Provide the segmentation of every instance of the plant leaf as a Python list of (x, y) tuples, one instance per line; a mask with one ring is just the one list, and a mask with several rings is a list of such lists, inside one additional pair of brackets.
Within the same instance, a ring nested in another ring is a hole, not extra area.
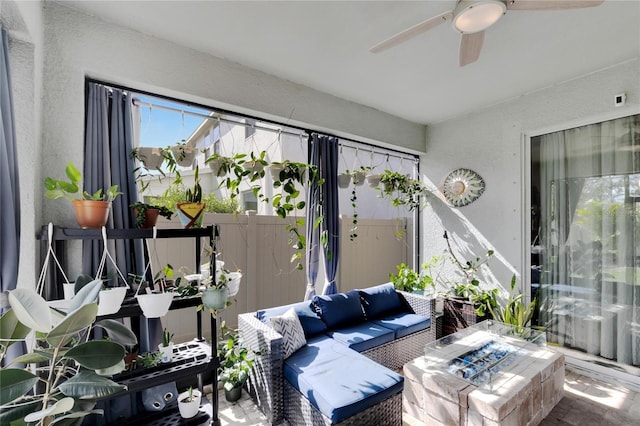
[(118, 363), (110, 367), (95, 370), (96, 374), (100, 375), (101, 376), (111, 376), (119, 373), (125, 370), (126, 366), (124, 359), (121, 359)]
[(0, 407), (21, 397), (31, 390), (38, 380), (38, 377), (26, 370), (14, 368), (4, 368), (0, 370), (0, 382), (2, 385), (0, 388)]
[(119, 321), (111, 319), (105, 319), (95, 323), (94, 327), (99, 327), (104, 329), (107, 333), (110, 339), (115, 342), (119, 343), (125, 347), (129, 346), (133, 346), (138, 343), (136, 335), (132, 331)]
[(26, 288), (19, 288), (9, 292), (9, 302), (18, 320), (25, 326), (40, 332), (48, 333), (51, 329), (53, 325), (50, 309), (45, 300), (32, 289)]
[(90, 326), (95, 320), (98, 310), (98, 306), (95, 302), (82, 306), (78, 309), (73, 311), (69, 314), (57, 325), (48, 333), (46, 341), (52, 346), (66, 345), (76, 334)]
[(74, 360), (84, 367), (92, 370), (109, 368), (115, 365), (122, 360), (125, 354), (124, 348), (119, 344), (114, 342), (103, 340), (96, 340), (77, 345), (65, 353), (65, 358), (69, 358)]
[(14, 343), (19, 340), (23, 340), (31, 330), (20, 322), (16, 316), (14, 311), (10, 308), (0, 319), (0, 345), (7, 347), (11, 346)]
[(11, 360), (11, 364), (25, 364), (38, 363), (47, 362), (50, 358), (38, 353), (29, 353), (15, 358)]
[(53, 405), (45, 409), (32, 413), (28, 415), (24, 418), (25, 422), (36, 422), (48, 416), (52, 416), (58, 414), (66, 412), (72, 409), (74, 405), (74, 401), (73, 398), (68, 397), (62, 399), (58, 401)]
[(77, 292), (73, 298), (69, 307), (69, 312), (72, 312), (84, 305), (96, 302), (100, 291), (102, 287), (103, 281), (99, 279), (96, 279), (85, 285)]
[(93, 372), (84, 370), (80, 372), (70, 379), (60, 385), (59, 388), (64, 395), (82, 399), (97, 399), (109, 396), (126, 389), (126, 386), (118, 384), (104, 377), (98, 375)]

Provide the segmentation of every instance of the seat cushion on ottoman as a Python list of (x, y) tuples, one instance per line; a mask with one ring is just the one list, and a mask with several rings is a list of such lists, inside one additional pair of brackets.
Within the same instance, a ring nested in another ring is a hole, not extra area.
[(259, 320), (269, 325), (269, 320), (271, 317), (283, 315), (286, 311), (293, 307), (297, 314), (307, 339), (310, 337), (323, 333), (327, 328), (326, 324), (323, 322), (313, 308), (311, 300), (298, 303), (261, 310), (257, 311), (256, 315)]
[(362, 301), (362, 305), (368, 320), (375, 319), (402, 312), (408, 312), (408, 309), (396, 291), (392, 283), (388, 283), (360, 290), (359, 291)]
[(371, 322), (368, 322), (335, 330), (326, 331), (325, 334), (339, 342), (358, 352), (363, 352), (394, 340), (394, 330)]
[(431, 321), (429, 317), (408, 313), (401, 313), (399, 314), (393, 315), (380, 319), (371, 321), (371, 323), (393, 330), (395, 333), (395, 338), (400, 338), (419, 331), (429, 328), (431, 324)]
[(353, 415), (377, 404), (402, 391), (403, 387), (403, 377), (328, 337), (317, 336), (307, 341), (307, 345), (296, 352), (284, 362), (284, 378), (333, 423), (337, 423)]

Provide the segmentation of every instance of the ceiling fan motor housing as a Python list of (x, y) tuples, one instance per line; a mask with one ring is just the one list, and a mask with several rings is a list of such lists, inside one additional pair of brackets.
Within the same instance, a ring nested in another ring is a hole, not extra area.
[(496, 23), (507, 11), (506, 1), (500, 0), (460, 0), (457, 4), (453, 11), (452, 25), (455, 30), (463, 34), (470, 34), (482, 31)]

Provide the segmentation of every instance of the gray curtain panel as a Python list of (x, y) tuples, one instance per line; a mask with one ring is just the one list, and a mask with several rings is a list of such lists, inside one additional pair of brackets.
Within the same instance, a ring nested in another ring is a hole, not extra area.
[(321, 226), (321, 232), (327, 232), (327, 244), (324, 248), (326, 281), (323, 290), (323, 294), (334, 294), (338, 292), (338, 286), (335, 280), (339, 261), (340, 233), (339, 204), (337, 178), (338, 164), (338, 139), (334, 137), (321, 136), (320, 154), (321, 176), (324, 180), (321, 190), (322, 204), (324, 219)]
[[(320, 189), (317, 178), (310, 181), (307, 193), (306, 245), (306, 270), (307, 284), (305, 294), (305, 300), (310, 300), (316, 295), (315, 286), (319, 268), (320, 240), (320, 228), (314, 226), (319, 215), (320, 205)], [(316, 134), (311, 134), (308, 140), (308, 164), (315, 166), (319, 169), (320, 165), (320, 137)]]
[(5, 30), (0, 28), (1, 33), (0, 54), (0, 183), (0, 203), (1, 207), (0, 232), (0, 289), (3, 293), (0, 299), (0, 315), (8, 309), (8, 304), (5, 292), (16, 288), (18, 271), (20, 238), (20, 208), (18, 166), (16, 151), (16, 143), (8, 52), (8, 38)]

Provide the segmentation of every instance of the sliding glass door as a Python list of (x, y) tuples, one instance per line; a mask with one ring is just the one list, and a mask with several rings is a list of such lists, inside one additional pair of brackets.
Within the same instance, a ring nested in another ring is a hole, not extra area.
[(540, 308), (538, 324), (546, 327), (548, 341), (627, 365), (640, 366), (640, 115), (636, 115), (531, 138), (532, 178), (532, 293), (537, 294)]

